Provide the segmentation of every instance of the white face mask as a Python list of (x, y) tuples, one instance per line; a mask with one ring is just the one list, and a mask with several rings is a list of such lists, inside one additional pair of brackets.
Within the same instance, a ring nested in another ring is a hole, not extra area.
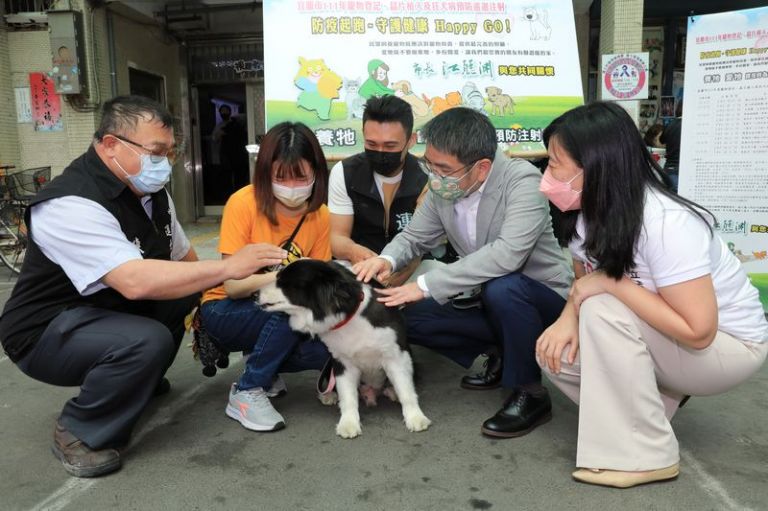
[(304, 186), (294, 187), (290, 187), (273, 182), (272, 187), (274, 196), (287, 207), (294, 208), (301, 206), (311, 195), (314, 187), (314, 180), (309, 184)]

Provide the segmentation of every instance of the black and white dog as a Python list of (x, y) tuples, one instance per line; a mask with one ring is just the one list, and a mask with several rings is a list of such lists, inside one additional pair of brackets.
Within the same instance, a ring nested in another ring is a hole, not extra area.
[[(406, 427), (413, 432), (426, 430), (431, 422), (420, 409), (413, 381), (413, 365), (407, 344), (405, 323), (401, 313), (378, 302), (370, 286), (357, 281), (353, 273), (340, 264), (307, 259), (301, 259), (290, 264), (279, 272), (275, 283), (261, 289), (255, 299), (266, 311), (281, 311), (289, 315), (290, 326), (295, 330), (316, 335), (326, 344), (334, 360), (336, 386), (341, 416), (335, 432), (343, 438), (353, 438), (362, 433), (358, 408), (358, 386), (362, 384), (361, 390), (368, 405), (375, 404), (375, 395), (382, 392), (390, 397), (399, 399)], [(396, 397), (384, 389), (387, 378), (393, 387)], [(335, 400), (321, 398), (324, 404), (334, 404)]]

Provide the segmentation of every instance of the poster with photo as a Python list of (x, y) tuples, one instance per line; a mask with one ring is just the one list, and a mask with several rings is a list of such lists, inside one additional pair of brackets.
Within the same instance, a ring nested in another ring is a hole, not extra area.
[(659, 109), (659, 113), (660, 117), (664, 118), (668, 118), (675, 117), (675, 96), (662, 96), (660, 99)]
[(768, 124), (765, 117), (768, 110), (768, 7), (689, 17), (680, 166), (680, 194), (708, 208), (717, 217), (715, 228), (727, 243), (732, 252), (740, 259), (753, 284), (758, 288), (763, 305), (768, 310), (768, 202), (765, 197), (768, 186)]
[[(487, 116), (497, 129), (497, 138), (510, 153), (533, 156), (543, 154), (542, 130), (557, 116), (583, 102), (581, 76), (571, 0), (525, 3), (509, 1), (487, 2), (391, 2), (264, 0), (265, 85), (266, 128), (287, 120), (303, 122), (315, 131), (327, 156), (340, 159), (363, 150), (361, 114), (367, 98), (394, 93), (409, 103), (414, 111), (416, 135), (424, 124), (444, 110), (458, 106), (472, 108)], [(417, 155), (424, 150), (420, 139), (414, 151)]]

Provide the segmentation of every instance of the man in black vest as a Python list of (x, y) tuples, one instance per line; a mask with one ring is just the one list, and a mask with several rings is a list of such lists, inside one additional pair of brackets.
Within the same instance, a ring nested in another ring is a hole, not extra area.
[(119, 469), (122, 463), (117, 449), (127, 443), (134, 425), (153, 394), (166, 393), (171, 387), (163, 375), (173, 361), (184, 333), (183, 319), (198, 300), (198, 292), (231, 278), (243, 278), (266, 266), (279, 263), (285, 254), (281, 249), (267, 245), (249, 245), (223, 261), (199, 261), (175, 216), (174, 206), (164, 187), (168, 181), (175, 152), (171, 115), (162, 105), (138, 96), (117, 97), (105, 103), (100, 126), (88, 151), (77, 159), (33, 199), (25, 215), (30, 241), (22, 271), (0, 318), (0, 341), (9, 358), (26, 374), (48, 384), (80, 387), (80, 394), (66, 403), (56, 424), (52, 451), (72, 476), (93, 477)]
[[(392, 238), (406, 227), (417, 205), (417, 200), (424, 189), (427, 177), (421, 170), (415, 157), (408, 152), (416, 142), (416, 136), (413, 132), (413, 114), (410, 104), (395, 96), (387, 95), (380, 97), (372, 97), (366, 102), (363, 117), (364, 152), (352, 156), (336, 164), (330, 174), (328, 205), (331, 223), (331, 244), (333, 256), (338, 259), (346, 260), (354, 264), (377, 255)], [(388, 279), (391, 285), (398, 285), (407, 279), (416, 267), (417, 261)]]

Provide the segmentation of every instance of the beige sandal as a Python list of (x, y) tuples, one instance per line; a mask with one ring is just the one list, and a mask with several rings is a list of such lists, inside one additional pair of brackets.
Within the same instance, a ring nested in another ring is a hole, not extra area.
[(649, 483), (674, 479), (679, 475), (679, 462), (669, 467), (648, 471), (619, 471), (603, 469), (588, 469), (584, 468), (578, 469), (572, 473), (572, 477), (576, 480), (584, 483), (621, 488), (626, 488)]

